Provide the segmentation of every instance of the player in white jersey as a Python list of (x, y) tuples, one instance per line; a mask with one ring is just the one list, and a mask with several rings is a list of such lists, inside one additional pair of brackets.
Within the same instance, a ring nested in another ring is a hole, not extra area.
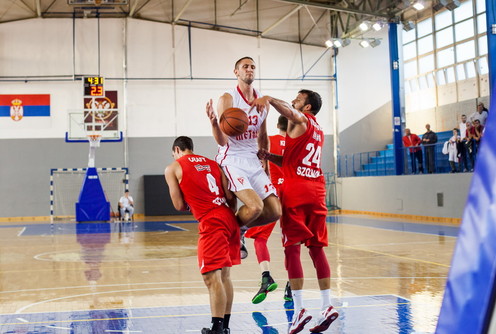
[[(259, 113), (254, 109), (250, 111), (251, 107), (250, 103), (255, 99), (262, 96), (252, 86), (254, 79), (255, 63), (251, 57), (244, 57), (236, 62), (234, 71), (239, 85), (234, 90), (224, 93), (219, 99), (216, 115), (211, 100), (207, 103), (206, 111), (212, 125), (214, 138), (220, 147), (216, 159), (223, 169), (229, 180), (229, 187), (243, 204), (239, 209), (237, 213), (238, 218), (243, 225), (249, 227), (267, 224), (277, 220), (281, 214), (281, 206), (274, 187), (267, 175), (257, 155), (258, 150), (262, 148), (268, 149), (268, 141), (266, 125), (265, 121), (268, 109), (263, 113)], [(248, 130), (240, 136), (227, 136), (220, 129), (218, 119), (225, 110), (233, 107), (240, 108), (246, 112), (249, 120)]]

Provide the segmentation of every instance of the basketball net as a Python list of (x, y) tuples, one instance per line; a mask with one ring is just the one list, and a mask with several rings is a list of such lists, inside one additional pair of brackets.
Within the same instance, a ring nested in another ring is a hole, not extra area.
[(89, 134), (87, 135), (90, 146), (89, 151), (89, 156), (88, 167), (95, 167), (96, 148), (100, 146), (100, 142), (102, 137), (101, 134)]

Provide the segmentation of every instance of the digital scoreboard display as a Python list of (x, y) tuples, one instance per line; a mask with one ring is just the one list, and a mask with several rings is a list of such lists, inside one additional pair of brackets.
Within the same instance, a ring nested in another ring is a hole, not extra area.
[(104, 82), (104, 78), (102, 77), (84, 77), (84, 96), (91, 96), (89, 97), (98, 96), (104, 96), (104, 88), (103, 86)]

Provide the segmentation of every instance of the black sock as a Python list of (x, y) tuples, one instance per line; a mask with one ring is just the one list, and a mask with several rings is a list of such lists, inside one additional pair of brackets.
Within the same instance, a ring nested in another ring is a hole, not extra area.
[(218, 317), (212, 317), (212, 323), (211, 330), (215, 331), (219, 331), (223, 330), (223, 326), (224, 318)]
[(226, 314), (225, 313), (224, 318), (223, 324), (224, 328), (229, 328), (229, 323), (231, 315), (232, 314)]
[(269, 271), (266, 271), (262, 272), (262, 277), (270, 277), (270, 272)]

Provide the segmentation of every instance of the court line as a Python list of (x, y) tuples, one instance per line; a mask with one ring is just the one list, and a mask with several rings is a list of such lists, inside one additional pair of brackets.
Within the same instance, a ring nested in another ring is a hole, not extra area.
[(450, 265), (443, 264), (435, 262), (424, 260), (418, 259), (402, 256), (386, 253), (377, 251), (369, 250), (351, 246), (335, 243), (328, 243), (339, 247), (349, 248), (355, 250), (366, 252), (397, 258), (403, 259), (416, 262), (420, 262), (429, 264), (436, 265), (448, 268), (450, 268)]

